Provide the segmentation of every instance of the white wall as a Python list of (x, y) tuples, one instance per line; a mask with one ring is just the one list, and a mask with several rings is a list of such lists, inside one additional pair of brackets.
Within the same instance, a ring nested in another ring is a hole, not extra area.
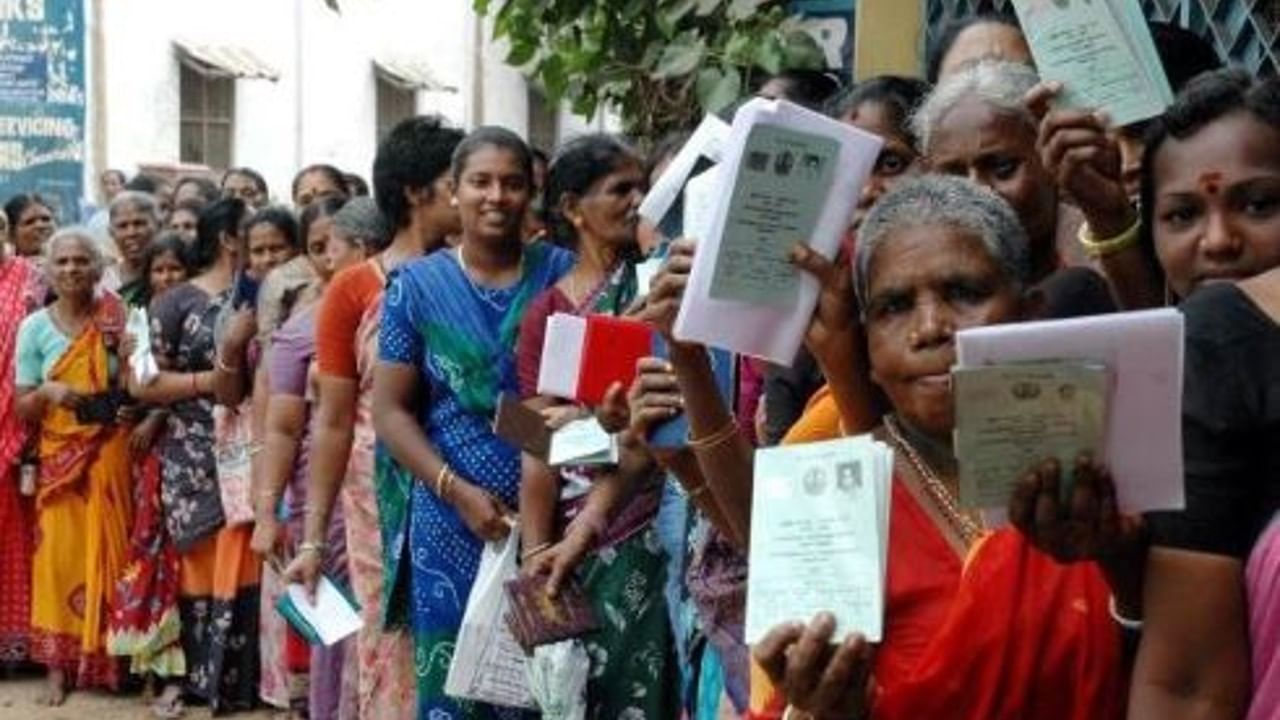
[[(102, 6), (104, 68), (90, 67), (89, 74), (105, 82), (105, 155), (103, 167), (88, 167), (85, 176), (93, 179), (107, 166), (133, 172), (140, 163), (177, 163), (179, 156), (179, 66), (173, 43), (177, 39), (246, 47), (280, 72), (279, 81), (237, 79), (233, 163), (255, 167), (268, 179), (275, 200), (287, 202), (293, 173), (305, 164), (327, 162), (369, 178), (375, 149), (376, 107), (375, 57), (413, 56), (426, 58), (440, 82), (458, 88), (457, 93), (419, 92), (418, 111), (439, 113), (462, 127), (496, 123), (526, 134), (529, 112), (526, 80), (504, 62), (506, 48), (489, 40), (489, 23), (475, 17), (470, 0), (342, 0), (342, 14), (331, 13), (319, 0), (95, 0)], [(561, 111), (561, 138), (601, 126), (601, 120), (588, 122)]]

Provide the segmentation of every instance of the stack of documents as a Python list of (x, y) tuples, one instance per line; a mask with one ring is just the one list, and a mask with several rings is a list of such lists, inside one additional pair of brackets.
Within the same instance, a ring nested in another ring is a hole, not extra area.
[[(698, 250), (673, 333), (678, 339), (706, 344), (788, 365), (794, 360), (817, 300), (819, 284), (788, 261), (793, 246), (803, 243), (826, 257), (833, 257), (847, 228), (860, 191), (870, 174), (882, 145), (880, 138), (785, 101), (756, 99), (745, 104), (736, 114), (721, 164), (688, 182), (695, 197), (710, 202), (709, 208), (690, 208), (698, 218), (691, 222), (687, 211), (685, 234), (697, 233)], [(699, 181), (713, 184), (699, 189)]]
[(1061, 82), (1066, 90), (1060, 101), (1067, 106), (1107, 111), (1115, 125), (1122, 126), (1159, 116), (1173, 102), (1173, 95), (1138, 0), (1015, 0), (1014, 6), (1042, 79)]
[(817, 612), (830, 611), (836, 617), (835, 643), (852, 633), (860, 633), (873, 643), (882, 639), (893, 460), (893, 449), (867, 435), (825, 442), (765, 449), (756, 451), (752, 511), (745, 640), (749, 644), (759, 642), (771, 629), (786, 622), (809, 622)]
[[(1094, 457), (1107, 464), (1115, 481), (1119, 510), (1128, 513), (1182, 509), (1184, 501), (1181, 422), (1183, 362), (1183, 316), (1173, 308), (1052, 321), (1006, 324), (962, 330), (958, 335), (956, 382), (958, 453), (962, 476), (962, 505), (1000, 510), (1007, 506), (1009, 483), (1028, 468), (1016, 466), (1039, 452), (1073, 461), (1062, 453), (1074, 447), (1094, 451)], [(1035, 393), (1027, 384), (1033, 377), (1047, 380), (1039, 386), (1042, 416), (1018, 408), (1027, 402), (1000, 400), (986, 394)], [(1101, 418), (1088, 417), (1096, 403), (1105, 409)], [(1009, 366), (1030, 363), (1042, 364), (1040, 368), (1020, 369)], [(993, 474), (990, 478), (974, 478), (977, 468)], [(1001, 366), (973, 376), (970, 369)], [(1076, 400), (1083, 415), (1069, 417)], [(1019, 444), (1031, 449), (1018, 455), (1013, 448)], [(999, 512), (988, 516), (988, 521), (999, 521)], [(1064, 394), (1073, 397), (1073, 403), (1062, 402)], [(1101, 443), (1095, 438), (1101, 424)], [(964, 488), (967, 473), (972, 486)]]

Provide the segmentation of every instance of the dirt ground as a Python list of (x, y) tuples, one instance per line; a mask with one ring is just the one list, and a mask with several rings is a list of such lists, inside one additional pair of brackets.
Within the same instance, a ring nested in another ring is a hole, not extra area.
[[(15, 679), (0, 680), (0, 720), (147, 720), (153, 717), (138, 693), (118, 696), (95, 692), (73, 692), (64, 706), (56, 708), (48, 708), (37, 705), (36, 700), (42, 687), (42, 680), (37, 677), (24, 677)], [(288, 715), (265, 710), (253, 712), (222, 716), (234, 720), (284, 720)], [(204, 720), (211, 717), (206, 708), (191, 708), (183, 717), (192, 720)]]

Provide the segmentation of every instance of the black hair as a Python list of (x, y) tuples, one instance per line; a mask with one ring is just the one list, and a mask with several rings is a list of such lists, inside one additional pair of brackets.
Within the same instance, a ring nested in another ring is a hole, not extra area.
[(1254, 79), (1244, 70), (1224, 69), (1201, 75), (1189, 82), (1166, 112), (1152, 122), (1147, 130), (1140, 174), (1141, 245), (1157, 268), (1154, 239), (1155, 186), (1154, 165), (1157, 155), (1168, 139), (1185, 140), (1220, 118), (1237, 113), (1245, 113), (1280, 132), (1280, 78)]
[(493, 147), (510, 152), (515, 156), (524, 173), (527, 182), (532, 193), (533, 165), (533, 156), (529, 147), (517, 134), (506, 128), (497, 126), (482, 126), (469, 133), (457, 146), (453, 154), (451, 168), (452, 176), (455, 183), (459, 182), (467, 162), (472, 154), (487, 147)]
[(180, 179), (174, 187), (175, 197), (183, 186), (189, 184), (193, 184), (197, 186), (200, 195), (206, 203), (216, 200), (221, 194), (218, 185), (208, 178), (199, 176), (187, 176)]
[(23, 193), (12, 197), (4, 204), (4, 210), (9, 226), (9, 232), (11, 237), (15, 234), (22, 214), (33, 205), (40, 205), (49, 210), (51, 214), (56, 214), (53, 205), (39, 194), (33, 193)]
[(553, 243), (573, 250), (578, 244), (577, 232), (563, 214), (560, 206), (565, 196), (570, 194), (582, 197), (597, 182), (628, 162), (641, 166), (641, 160), (634, 150), (612, 135), (600, 133), (581, 136), (570, 141), (560, 148), (549, 167), (545, 192), (544, 218)]
[(432, 185), (449, 171), (455, 149), (463, 139), (462, 131), (447, 126), (440, 116), (416, 116), (397, 123), (378, 146), (373, 166), (373, 186), (376, 203), (386, 221), (389, 236), (410, 224), (410, 210), (406, 191), (426, 189), (429, 193)]
[(119, 178), (122, 186), (127, 182), (127, 177), (123, 170), (111, 168), (113, 169), (107, 169), (102, 172), (98, 178), (102, 179), (108, 176), (113, 175)]
[(267, 206), (255, 212), (245, 224), (243, 229), (247, 238), (251, 230), (258, 225), (266, 224), (272, 226), (284, 235), (289, 247), (295, 250), (300, 249), (300, 240), (298, 223), (297, 219), (289, 209), (279, 206)]
[(1003, 25), (1023, 32), (1015, 16), (1008, 12), (987, 11), (973, 14), (949, 21), (929, 45), (926, 54), (926, 79), (931, 84), (936, 83), (944, 60), (961, 34), (972, 27), (987, 24)]
[(125, 189), (129, 190), (149, 193), (154, 195), (165, 183), (162, 179), (148, 174), (140, 173), (136, 175), (125, 184)]
[(831, 71), (803, 69), (787, 69), (764, 79), (757, 88), (757, 91), (770, 81), (781, 81), (785, 87), (782, 98), (812, 109), (820, 109), (829, 98), (840, 90), (841, 84), (837, 76)]
[(223, 234), (228, 234), (239, 237), (242, 231), (241, 224), (246, 214), (247, 207), (243, 200), (236, 198), (222, 198), (210, 204), (201, 212), (197, 224), (197, 239), (191, 247), (189, 256), (193, 273), (199, 273), (211, 267), (218, 259)]
[[(1177, 94), (1192, 80), (1202, 74), (1222, 69), (1223, 63), (1213, 45), (1200, 35), (1170, 23), (1150, 22), (1150, 27), (1156, 50), (1172, 91)], [(1121, 130), (1128, 137), (1141, 139), (1151, 125), (1150, 121), (1141, 121), (1124, 126)]]
[(269, 197), (269, 191), (268, 185), (264, 177), (257, 171), (249, 167), (242, 166), (229, 169), (224, 173), (221, 182), (221, 187), (225, 189), (228, 178), (236, 175), (249, 178), (264, 197)]
[(156, 258), (168, 253), (173, 254), (191, 277), (194, 271), (190, 249), (177, 232), (173, 231), (161, 231), (144, 249), (142, 262), (143, 276), (148, 282), (152, 264)]
[(349, 197), (366, 197), (370, 195), (370, 189), (368, 184), (360, 175), (353, 173), (343, 173), (344, 181)]
[(197, 216), (212, 202), (216, 201), (217, 197), (212, 201), (207, 202), (197, 198), (187, 198), (175, 204), (170, 215), (180, 210), (186, 210)]
[(291, 198), (296, 199), (302, 179), (311, 174), (320, 174), (325, 176), (345, 197), (350, 196), (345, 175), (341, 170), (330, 164), (319, 163), (306, 166), (296, 173), (291, 185)]
[(930, 91), (929, 84), (917, 78), (893, 75), (882, 75), (865, 80), (842, 91), (828, 102), (826, 109), (827, 115), (838, 119), (852, 112), (865, 103), (872, 102), (882, 105), (890, 112), (896, 131), (905, 138), (914, 149), (919, 150), (918, 140), (911, 123), (911, 117)]
[(311, 227), (316, 221), (333, 216), (343, 208), (347, 201), (339, 197), (325, 197), (320, 200), (312, 203), (304, 209), (299, 218), (298, 227), (298, 239), (303, 251), (305, 252)]

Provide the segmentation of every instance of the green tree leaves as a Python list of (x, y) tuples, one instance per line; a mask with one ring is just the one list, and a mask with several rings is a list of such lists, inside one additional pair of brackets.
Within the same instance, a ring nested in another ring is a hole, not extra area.
[(788, 16), (782, 0), (472, 0), (476, 12), (494, 15), (494, 36), (508, 42), (507, 63), (519, 67), (555, 101), (568, 102), (575, 112), (591, 115), (605, 104), (620, 113), (628, 132), (648, 139), (695, 123), (702, 113), (723, 110), (745, 93), (755, 78), (790, 68), (821, 68), (825, 60), (817, 43)]

